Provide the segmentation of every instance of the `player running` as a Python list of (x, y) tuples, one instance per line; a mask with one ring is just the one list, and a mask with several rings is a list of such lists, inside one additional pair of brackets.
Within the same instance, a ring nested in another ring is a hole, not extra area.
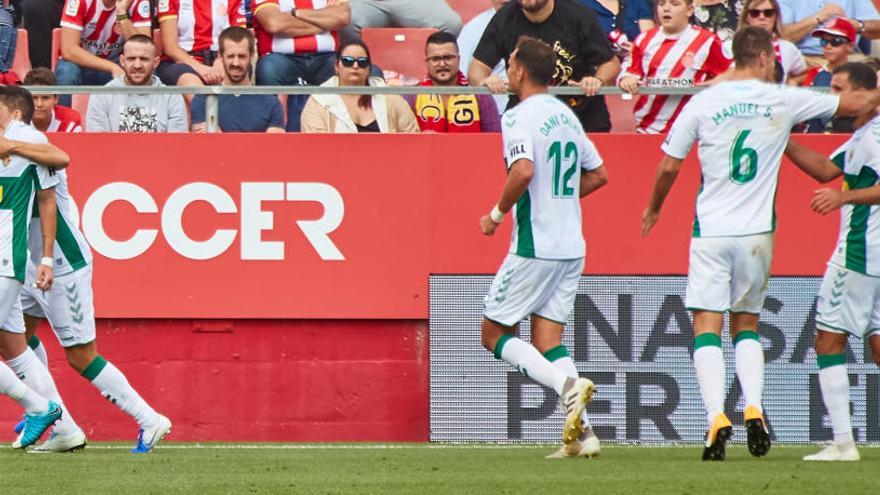
[[(786, 150), (787, 156), (823, 183), (844, 175), (844, 190), (819, 189), (810, 206), (822, 215), (841, 209), (841, 225), (837, 245), (828, 263), (820, 289), (817, 305), (815, 347), (819, 369), (819, 380), (825, 406), (830, 416), (834, 434), (834, 442), (817, 453), (803, 457), (807, 461), (859, 461), (860, 457), (852, 434), (848, 378), (845, 351), (848, 334), (869, 339), (875, 363), (880, 364), (880, 218), (880, 142), (880, 119), (876, 111), (858, 117), (853, 124), (856, 130), (852, 137), (832, 154), (830, 160), (823, 155), (792, 142)], [(877, 88), (877, 74), (865, 64), (851, 63), (847, 65), (846, 88), (842, 88), (842, 94), (855, 90)]]
[(659, 218), (660, 209), (694, 141), (698, 141), (702, 183), (698, 196), (690, 252), (686, 305), (693, 312), (694, 342), (693, 359), (708, 421), (703, 460), (724, 460), (726, 442), (732, 434), (732, 426), (724, 411), (726, 373), (720, 336), (724, 313), (729, 313), (730, 334), (735, 347), (736, 370), (745, 400), (744, 419), (748, 437), (749, 452), (755, 456), (764, 456), (770, 448), (770, 439), (762, 406), (764, 375), (764, 353), (757, 330), (759, 314), (763, 307), (772, 255), (775, 225), (774, 204), (781, 159), (793, 125), (804, 120), (868, 112), (880, 102), (880, 94), (863, 92), (838, 96), (821, 94), (802, 89), (769, 84), (775, 77), (775, 55), (771, 35), (764, 29), (747, 26), (735, 34), (733, 44), (735, 67), (728, 80), (702, 91), (687, 104), (662, 145), (666, 156), (661, 160), (652, 196), (642, 218), (642, 235), (646, 237)]
[[(508, 72), (510, 88), (522, 102), (504, 114), (502, 132), (508, 175), (501, 198), (489, 214), (479, 220), (484, 235), (492, 235), (508, 211), (513, 210), (514, 222), (511, 247), (486, 297), (481, 344), (497, 358), (508, 362), (524, 375), (554, 390), (561, 398), (566, 416), (562, 449), (550, 457), (592, 456), (599, 453), (599, 443), (583, 413), (595, 390), (594, 384), (586, 378), (579, 378), (575, 365), (561, 341), (564, 324), (572, 309), (584, 263), (585, 250), (579, 200), (607, 183), (606, 172), (596, 148), (586, 137), (579, 119), (566, 105), (546, 92), (555, 70), (555, 54), (550, 46), (535, 39), (523, 37), (510, 57)], [(531, 345), (515, 337), (517, 326), (526, 315), (531, 317)]]

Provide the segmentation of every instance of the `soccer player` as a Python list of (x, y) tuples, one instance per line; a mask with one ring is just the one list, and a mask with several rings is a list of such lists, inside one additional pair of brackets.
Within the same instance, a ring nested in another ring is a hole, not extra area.
[[(849, 382), (844, 351), (848, 334), (869, 339), (875, 363), (880, 364), (880, 224), (878, 218), (880, 199), (880, 119), (876, 111), (858, 117), (854, 123), (856, 130), (851, 138), (828, 158), (791, 141), (785, 153), (796, 165), (815, 171), (810, 174), (824, 183), (844, 174), (844, 190), (819, 189), (811, 203), (813, 210), (823, 215), (841, 209), (841, 226), (837, 245), (828, 263), (820, 289), (817, 305), (815, 347), (819, 369), (819, 380), (825, 406), (830, 416), (834, 435), (834, 442), (817, 453), (803, 457), (807, 461), (858, 461), (860, 457), (852, 433), (849, 400)], [(862, 89), (877, 88), (877, 75), (869, 66), (859, 63), (848, 63), (838, 69), (847, 75), (840, 94)]]
[(723, 412), (726, 377), (720, 337), (724, 314), (729, 313), (730, 334), (735, 346), (737, 376), (742, 387), (746, 405), (744, 415), (750, 454), (764, 456), (771, 446), (762, 406), (764, 355), (757, 329), (759, 314), (763, 306), (772, 253), (775, 226), (774, 201), (781, 158), (793, 124), (813, 118), (866, 113), (880, 102), (880, 94), (861, 92), (840, 96), (819, 94), (803, 89), (769, 84), (775, 77), (775, 55), (771, 35), (761, 27), (745, 27), (735, 34), (733, 44), (735, 67), (729, 79), (695, 95), (684, 109), (662, 145), (665, 156), (660, 163), (652, 196), (642, 218), (642, 235), (646, 237), (659, 218), (660, 209), (694, 141), (699, 141), (702, 184), (697, 200), (690, 252), (686, 305), (693, 312), (694, 342), (693, 359), (709, 425), (705, 441), (704, 460), (724, 460), (725, 445), (732, 433), (731, 422)]
[[(491, 212), (480, 219), (481, 231), (492, 236), (507, 212), (513, 210), (514, 221), (511, 247), (486, 297), (481, 344), (497, 358), (508, 362), (524, 375), (554, 390), (561, 398), (566, 415), (562, 449), (550, 457), (592, 456), (599, 453), (599, 442), (588, 423), (583, 421), (585, 407), (590, 401), (596, 387), (589, 379), (579, 377), (573, 361), (561, 341), (564, 324), (572, 309), (584, 263), (585, 248), (579, 200), (607, 183), (607, 175), (597, 150), (586, 137), (579, 119), (566, 104), (546, 94), (555, 69), (555, 55), (551, 46), (532, 38), (522, 37), (508, 60), (509, 86), (522, 102), (504, 114), (502, 132), (508, 176), (500, 199)], [(531, 316), (531, 345), (516, 337), (517, 325), (526, 316)]]
[[(27, 231), (36, 198), (37, 210), (46, 217), (38, 223), (44, 238), (52, 238), (55, 233), (54, 215), (56, 210), (54, 190), (57, 180), (46, 167), (38, 165), (18, 154), (9, 153), (16, 141), (45, 141), (45, 137), (31, 127), (21, 122), (21, 111), (13, 110), (7, 103), (12, 91), (24, 91), (17, 87), (5, 86), (0, 88), (0, 130), (3, 134), (2, 144), (7, 147), (0, 155), (4, 164), (0, 168), (0, 222), (3, 234), (0, 238), (0, 352), (10, 366), (0, 365), (0, 392), (18, 402), (25, 410), (24, 428), (12, 447), (23, 448), (35, 443), (46, 430), (62, 416), (61, 404), (47, 398), (44, 390), (51, 389), (58, 395), (49, 372), (35, 357), (24, 341), (24, 326), (21, 314), (20, 293), (25, 275), (27, 240)], [(53, 281), (50, 244), (46, 243), (37, 250), (42, 256), (36, 271), (35, 283), (40, 290), (49, 290)]]

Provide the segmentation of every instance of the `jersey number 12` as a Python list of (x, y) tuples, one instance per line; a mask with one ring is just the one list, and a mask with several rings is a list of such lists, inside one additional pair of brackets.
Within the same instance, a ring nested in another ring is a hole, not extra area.
[[(571, 184), (573, 176), (576, 174), (578, 163), (578, 153), (576, 144), (570, 141), (565, 143), (564, 148), (560, 141), (554, 141), (550, 146), (548, 156), (548, 160), (553, 163), (553, 197), (560, 198), (564, 198), (573, 197), (575, 193), (575, 187)], [(563, 162), (565, 162), (565, 169), (563, 173)]]

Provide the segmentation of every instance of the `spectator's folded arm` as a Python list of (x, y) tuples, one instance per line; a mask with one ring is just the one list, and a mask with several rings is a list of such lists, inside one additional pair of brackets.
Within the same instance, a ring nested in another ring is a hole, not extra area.
[(318, 27), (325, 31), (334, 31), (348, 26), (351, 20), (351, 9), (347, 2), (319, 9), (297, 9), (295, 18), (299, 19)]
[(277, 5), (268, 3), (258, 6), (254, 12), (254, 15), (262, 28), (269, 33), (275, 35), (279, 34), (294, 37), (298, 37), (316, 35), (324, 31), (321, 27), (281, 11)]

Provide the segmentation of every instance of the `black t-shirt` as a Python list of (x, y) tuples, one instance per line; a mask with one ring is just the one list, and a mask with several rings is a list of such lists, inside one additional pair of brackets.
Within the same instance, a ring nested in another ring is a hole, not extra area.
[[(557, 66), (553, 84), (559, 86), (567, 85), (569, 80), (579, 81), (584, 77), (594, 75), (598, 66), (610, 60), (614, 55), (594, 12), (575, 0), (555, 0), (553, 12), (543, 23), (534, 24), (527, 19), (516, 1), (510, 2), (497, 11), (489, 23), (474, 53), (474, 58), (492, 68), (503, 59), (507, 65), (508, 56), (514, 51), (519, 37), (525, 35), (540, 39), (553, 47), (557, 57)], [(609, 131), (610, 120), (603, 96), (589, 98), (564, 96), (559, 98), (571, 106), (587, 131)], [(518, 104), (515, 96), (510, 98), (508, 108)]]

